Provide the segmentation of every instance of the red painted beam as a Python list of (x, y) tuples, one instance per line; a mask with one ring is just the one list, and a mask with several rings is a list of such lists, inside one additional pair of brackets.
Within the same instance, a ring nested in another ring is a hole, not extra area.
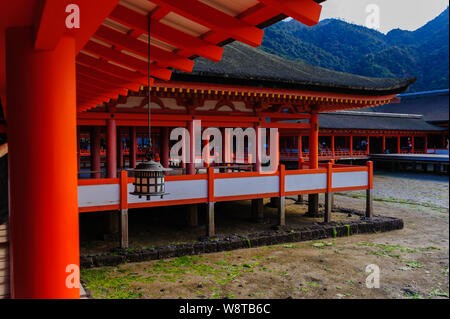
[(285, 14), (309, 26), (316, 25), (319, 21), (321, 11), (322, 7), (321, 5), (312, 0), (258, 0), (263, 3), (278, 10), (280, 10)]
[[(151, 36), (159, 40), (181, 49), (186, 56), (198, 55), (216, 62), (220, 62), (223, 52), (223, 48), (217, 46), (196, 37), (192, 36), (152, 19), (151, 24)], [(121, 23), (141, 33), (148, 34), (148, 18), (145, 16), (137, 12), (120, 5), (113, 10), (110, 16), (111, 19)]]
[(139, 91), (140, 87), (140, 84), (135, 82), (136, 83), (130, 82), (132, 81), (122, 79), (97, 70), (92, 68), (77, 64), (76, 67), (77, 74), (82, 74), (91, 78), (97, 80), (104, 82), (110, 83), (119, 87), (126, 88), (133, 91)]
[(38, 15), (35, 19), (36, 20), (35, 29), (35, 37), (34, 48), (37, 50), (51, 50), (55, 48), (66, 30), (65, 23), (65, 18), (67, 14), (64, 8), (68, 5), (67, 1), (55, 0), (46, 0), (38, 2), (39, 9), (37, 9)]
[(78, 73), (77, 76), (77, 80), (79, 80), (83, 82), (88, 83), (94, 87), (106, 90), (115, 90), (119, 92), (123, 92), (120, 94), (126, 95), (128, 94), (128, 90), (122, 87), (109, 83), (95, 79), (92, 78)]
[(261, 45), (264, 33), (263, 30), (257, 28), (207, 5), (196, 0), (152, 0), (150, 1), (164, 8), (168, 8), (172, 11), (182, 16), (207, 27), (216, 32), (218, 32), (254, 47)]
[(139, 83), (143, 84), (147, 82), (147, 77), (140, 73), (129, 70), (107, 62), (103, 60), (98, 59), (83, 53), (80, 53), (77, 58), (77, 63), (82, 63), (80, 64), (86, 65), (100, 71), (126, 79), (132, 80)]
[[(99, 56), (107, 60), (112, 61), (117, 63), (131, 68), (141, 72), (144, 74), (148, 74), (148, 64), (147, 62), (133, 57), (129, 55), (125, 54), (113, 49), (94, 42), (90, 40), (83, 49), (84, 50)], [(166, 71), (172, 72), (170, 70), (159, 68), (161, 67), (153, 66), (151, 68), (151, 75), (164, 80), (170, 80), (170, 75), (168, 79), (167, 77), (170, 74)]]
[[(111, 43), (124, 49), (139, 55), (145, 58), (148, 56), (148, 45), (144, 42), (136, 39), (107, 27), (101, 26), (95, 34), (95, 37)], [(151, 45), (150, 55), (151, 60), (157, 61), (160, 65), (167, 67), (172, 67), (187, 72), (191, 72), (194, 65), (193, 61), (185, 58), (169, 51), (166, 51), (155, 46)]]
[(77, 82), (77, 90), (80, 90), (88, 93), (95, 94), (98, 96), (103, 96), (107, 97), (111, 99), (116, 99), (119, 94), (124, 93), (121, 91), (113, 90), (109, 89), (109, 90), (101, 88), (94, 86), (89, 82), (85, 82), (78, 79)]

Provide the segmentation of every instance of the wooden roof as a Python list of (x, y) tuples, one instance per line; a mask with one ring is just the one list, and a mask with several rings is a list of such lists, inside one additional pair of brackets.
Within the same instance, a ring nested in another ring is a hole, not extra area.
[(307, 64), (301, 61), (292, 61), (237, 42), (225, 46), (222, 61), (217, 64), (202, 58), (197, 59), (193, 71), (188, 74), (176, 71), (171, 79), (175, 81), (198, 82), (243, 85), (271, 88), (279, 88), (299, 90), (306, 90), (366, 95), (385, 95), (402, 93), (416, 79), (382, 78), (373, 78), (335, 71)]
[[(307, 25), (315, 25), (319, 20), (321, 9), (320, 1), (308, 0), (242, 0), (238, 1), (220, 0), (47, 0), (16, 0), (0, 2), (0, 61), (4, 61), (4, 30), (13, 26), (33, 26), (36, 34), (35, 48), (45, 50), (54, 48), (63, 34), (75, 37), (78, 55), (77, 60), (77, 103), (79, 111), (88, 109), (118, 96), (127, 94), (129, 90), (138, 90), (140, 86), (147, 84), (148, 69), (147, 46), (149, 40), (151, 45), (150, 59), (151, 75), (157, 79), (170, 80), (172, 67), (189, 73), (194, 65), (193, 58), (199, 56), (218, 62), (222, 56), (221, 45), (236, 40), (252, 46), (260, 46), (263, 36), (261, 28), (289, 16)], [(82, 27), (78, 29), (67, 29), (65, 25), (67, 14), (65, 9), (68, 4), (77, 4), (80, 9)], [(5, 67), (2, 63), (0, 67), (0, 95), (5, 95)], [(148, 30), (148, 16), (151, 20), (150, 37)]]

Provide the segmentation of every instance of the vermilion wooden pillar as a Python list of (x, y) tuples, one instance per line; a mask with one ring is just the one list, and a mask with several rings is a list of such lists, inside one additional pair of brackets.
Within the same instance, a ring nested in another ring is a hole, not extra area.
[(162, 127), (161, 130), (161, 139), (160, 143), (161, 149), (161, 163), (166, 169), (169, 165), (169, 131), (168, 127)]
[(383, 136), (382, 139), (382, 152), (385, 153), (386, 151), (386, 136)]
[(117, 150), (118, 156), (118, 167), (121, 169), (123, 169), (124, 165), (124, 157), (123, 150), (124, 152), (123, 143), (120, 127), (118, 130), (117, 128), (117, 142), (118, 152)]
[(428, 137), (426, 134), (424, 137), (424, 151), (426, 155), (428, 152)]
[(100, 127), (96, 126), (91, 129), (91, 171), (93, 171), (96, 173), (92, 173), (92, 177), (95, 178), (100, 178), (101, 176), (101, 156), (100, 152), (101, 144)]
[(298, 135), (298, 149), (299, 165), (299, 169), (300, 167), (300, 161), (303, 161), (303, 157), (302, 148), (303, 148), (302, 143), (302, 135)]
[(397, 153), (401, 153), (401, 140), (399, 135), (397, 138)]
[(367, 144), (366, 148), (367, 146), (366, 153), (367, 155), (370, 154), (370, 136), (367, 136)]
[(349, 137), (349, 151), (351, 157), (353, 154), (353, 137), (351, 134)]
[(77, 126), (77, 137), (76, 135), (77, 143), (77, 172), (79, 172), (81, 168), (81, 162), (80, 145), (80, 128), (81, 127)]
[[(264, 144), (265, 146), (265, 141), (262, 141), (261, 130), (263, 129), (259, 126), (255, 126), (255, 130), (256, 144), (255, 150), (256, 152), (254, 162), (255, 162), (253, 166), (254, 171), (260, 173), (262, 169), (261, 163), (261, 159), (262, 157), (265, 153)], [(225, 144), (223, 144), (224, 148)], [(259, 155), (261, 152), (261, 156)]]
[(115, 119), (112, 118), (107, 120), (107, 130), (106, 134), (107, 142), (107, 178), (117, 178), (117, 132)]
[(414, 154), (415, 143), (414, 139), (416, 138), (413, 136), (411, 136), (411, 153)]
[(69, 276), (79, 269), (79, 236), (77, 195), (76, 108), (75, 43), (74, 38), (63, 36), (53, 50), (34, 51), (34, 30), (30, 27), (18, 27), (6, 30), (6, 81), (8, 124), (7, 129), (9, 149), (10, 227), (11, 297), (16, 298), (79, 298), (79, 276), (75, 276), (73, 282)]
[(314, 110), (311, 114), (310, 126), (311, 124), (309, 143), (309, 149), (310, 168), (315, 169), (319, 168), (318, 167), (318, 145), (319, 133), (318, 112)]
[(189, 164), (188, 162), (186, 166), (187, 168), (187, 174), (190, 175), (194, 175), (195, 173), (195, 135), (194, 126), (194, 121), (189, 121), (188, 126), (188, 127), (190, 143), (189, 144), (190, 150), (189, 155), (190, 153)]
[(336, 156), (335, 155), (335, 136), (333, 135), (331, 135), (331, 145), (332, 157)]
[(137, 150), (136, 135), (136, 128), (137, 127), (133, 126), (131, 127), (130, 128), (130, 139), (129, 160), (129, 164), (131, 168), (135, 168), (136, 166), (136, 154)]
[[(311, 125), (309, 139), (309, 151), (310, 169), (317, 169), (319, 163), (318, 158), (318, 154), (319, 150), (318, 148), (319, 132), (318, 113), (316, 110), (312, 110), (310, 124)], [(310, 216), (314, 216), (314, 217), (318, 215), (319, 201), (319, 194), (308, 194), (308, 211), (307, 215)]]

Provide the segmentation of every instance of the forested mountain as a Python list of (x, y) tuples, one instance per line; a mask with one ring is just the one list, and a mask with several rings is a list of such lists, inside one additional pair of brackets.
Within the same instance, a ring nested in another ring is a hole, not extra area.
[(334, 70), (374, 77), (417, 77), (417, 82), (411, 86), (410, 92), (449, 88), (449, 9), (447, 8), (443, 13), (422, 27), (414, 31), (392, 30), (386, 35), (375, 30), (334, 19), (323, 20), (316, 26), (308, 27), (294, 20), (286, 22), (280, 22), (265, 29), (265, 35), (261, 49), (271, 53), (279, 55), (292, 60), (302, 60), (310, 64), (320, 66)]

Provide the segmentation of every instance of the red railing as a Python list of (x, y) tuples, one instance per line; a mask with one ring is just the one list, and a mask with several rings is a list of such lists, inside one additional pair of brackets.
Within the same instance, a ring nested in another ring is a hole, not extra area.
[[(79, 186), (107, 185), (114, 184), (119, 186), (119, 198), (118, 203), (114, 204), (105, 203), (104, 205), (94, 206), (79, 207), (79, 212), (86, 212), (112, 210), (147, 207), (202, 203), (236, 200), (282, 196), (289, 196), (302, 194), (345, 191), (368, 189), (373, 189), (373, 163), (369, 160), (366, 166), (338, 165), (331, 162), (320, 164), (318, 169), (308, 169), (308, 163), (304, 163), (302, 169), (294, 170), (285, 170), (285, 165), (280, 165), (278, 170), (269, 174), (264, 174), (256, 172), (232, 173), (215, 173), (213, 167), (208, 168), (206, 174), (167, 176), (165, 181), (207, 180), (207, 188), (206, 197), (171, 201), (152, 201), (130, 204), (128, 202), (128, 184), (133, 183), (135, 178), (129, 178), (126, 171), (121, 171), (119, 178), (107, 179), (101, 179), (79, 180)], [(278, 192), (272, 193), (256, 194), (252, 193), (233, 196), (217, 197), (214, 191), (214, 179), (265, 177), (263, 176), (279, 176), (279, 183)], [(285, 190), (286, 185), (285, 181), (287, 175), (319, 174), (323, 174), (327, 173), (327, 182), (323, 189), (312, 189), (289, 191)], [(356, 172), (362, 172), (364, 171), (368, 172), (368, 181), (366, 185), (335, 188), (332, 187), (333, 173)]]

